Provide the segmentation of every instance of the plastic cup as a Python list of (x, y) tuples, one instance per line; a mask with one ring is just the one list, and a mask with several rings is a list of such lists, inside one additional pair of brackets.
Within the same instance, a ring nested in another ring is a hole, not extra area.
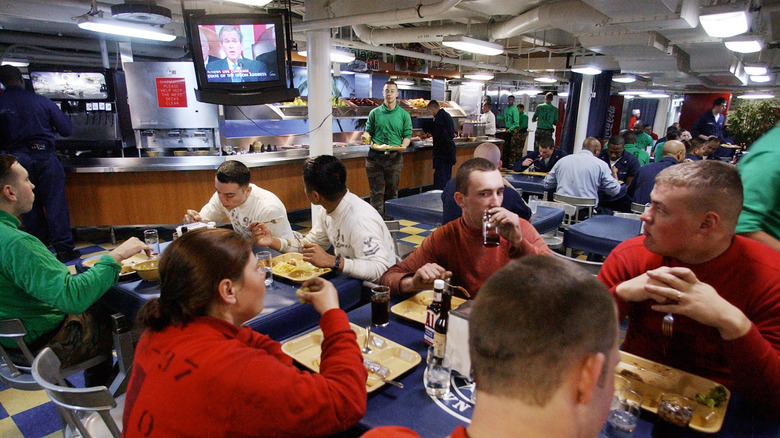
[(483, 215), (482, 223), (483, 235), (483, 245), (487, 247), (495, 247), (499, 245), (500, 241), (500, 237), (497, 228), (496, 224), (491, 221), (491, 216), (486, 210)]
[(160, 252), (160, 245), (158, 231), (155, 229), (149, 229), (144, 231), (144, 242), (152, 248), (151, 256), (155, 257), (159, 256)]
[(266, 274), (265, 279), (265, 286), (269, 287), (273, 285), (272, 260), (272, 256), (271, 252), (267, 251), (260, 251), (256, 253), (256, 257), (258, 261), (258, 266), (262, 267)]
[(441, 398), (448, 394), (450, 390), (451, 372), (451, 362), (449, 356), (445, 355), (444, 358), (438, 358), (434, 356), (433, 351), (434, 347), (428, 347), (428, 353), (426, 367), (423, 378), (426, 393), (432, 397)]
[(642, 397), (637, 393), (629, 389), (619, 389), (615, 390), (610, 412), (607, 418), (606, 424), (599, 435), (599, 438), (629, 438), (632, 436), (640, 415), (642, 401)]

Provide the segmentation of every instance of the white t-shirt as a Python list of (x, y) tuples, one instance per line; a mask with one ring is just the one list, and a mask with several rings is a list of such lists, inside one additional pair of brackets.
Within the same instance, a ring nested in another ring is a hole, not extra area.
[(339, 204), (330, 214), (322, 206), (312, 205), (312, 230), (300, 241), (281, 238), (281, 252), (301, 252), (300, 245), (304, 243), (314, 243), (326, 249), (332, 245), (334, 246), (334, 255), (342, 255), (343, 273), (355, 278), (377, 282), (387, 269), (395, 263), (395, 253), (393, 239), (381, 216), (372, 206), (351, 192), (347, 192)]
[(250, 183), (250, 192), (245, 202), (232, 210), (227, 210), (221, 203), (216, 192), (204, 207), (198, 212), (204, 222), (211, 221), (219, 222), (226, 218), (230, 219), (233, 229), (249, 239), (252, 237), (248, 227), (254, 221), (265, 223), (273, 235), (284, 238), (293, 238), (293, 234), (284, 205), (276, 195), (255, 185)]
[(480, 122), (484, 123), (486, 124), (485, 129), (485, 135), (496, 135), (496, 119), (494, 114), (490, 111), (480, 115)]

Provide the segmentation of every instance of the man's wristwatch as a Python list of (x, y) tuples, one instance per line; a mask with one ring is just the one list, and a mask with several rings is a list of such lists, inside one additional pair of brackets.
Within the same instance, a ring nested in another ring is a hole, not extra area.
[(342, 256), (341, 255), (337, 255), (335, 259), (334, 267), (332, 268), (336, 271), (339, 271), (341, 264), (342, 260)]

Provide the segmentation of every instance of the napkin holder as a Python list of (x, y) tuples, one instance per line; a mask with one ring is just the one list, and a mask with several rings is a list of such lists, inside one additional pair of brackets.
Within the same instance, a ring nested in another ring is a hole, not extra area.
[(474, 300), (468, 300), (449, 313), (448, 329), (446, 347), (446, 353), (450, 358), (452, 366), (452, 371), (467, 379), (470, 378), (471, 368), (469, 349), (469, 317), (471, 309)]

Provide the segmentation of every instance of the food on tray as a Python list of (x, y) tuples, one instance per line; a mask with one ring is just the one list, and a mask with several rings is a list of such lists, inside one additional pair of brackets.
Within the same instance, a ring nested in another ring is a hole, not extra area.
[(426, 108), (428, 103), (427, 99), (422, 98), (418, 98), (416, 99), (411, 99), (407, 100), (407, 103), (411, 106), (415, 107), (416, 108)]
[(628, 370), (624, 369), (622, 370), (621, 370), (619, 374), (627, 378), (636, 380), (640, 382), (643, 382), (643, 380), (638, 374)]
[(324, 272), (324, 270), (313, 265), (311, 263), (296, 259), (287, 259), (289, 260), (282, 261), (275, 264), (272, 269), (272, 272), (276, 274), (288, 274), (294, 271)]
[(690, 400), (684, 397), (675, 395), (664, 394), (661, 397), (657, 413), (660, 418), (678, 427), (687, 427), (689, 424), (693, 416), (693, 406), (691, 406)]
[(374, 107), (378, 105), (375, 102), (370, 99), (366, 98), (349, 98), (348, 101), (358, 106), (361, 106)]
[(711, 407), (709, 408), (719, 407), (728, 400), (728, 395), (724, 386), (720, 385), (712, 388), (705, 393), (699, 393), (695, 395), (695, 400), (699, 403), (706, 406)]

